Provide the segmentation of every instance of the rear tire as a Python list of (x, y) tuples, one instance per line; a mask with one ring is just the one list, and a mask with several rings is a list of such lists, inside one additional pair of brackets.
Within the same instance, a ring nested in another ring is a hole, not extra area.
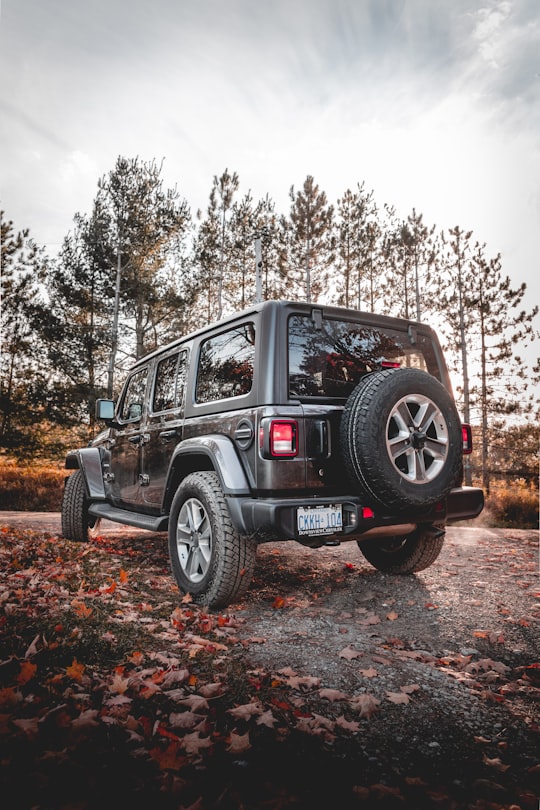
[(375, 372), (362, 379), (345, 405), (340, 428), (340, 442), (346, 470), (354, 487), (373, 505), (381, 505), (387, 510), (428, 509), (443, 499), (459, 480), (462, 467), (462, 441), (460, 421), (452, 397), (439, 381), (424, 371), (412, 368), (399, 368)]
[(363, 555), (375, 568), (386, 573), (395, 574), (411, 574), (425, 569), (432, 565), (438, 557), (443, 547), (445, 536), (444, 528), (435, 525), (425, 525), (419, 527), (409, 535), (358, 541), (358, 545)]
[(61, 510), (61, 524), (63, 538), (79, 542), (87, 542), (89, 538), (89, 531), (97, 521), (89, 516), (85, 482), (81, 470), (77, 470), (66, 479)]
[(169, 553), (172, 573), (181, 591), (191, 595), (194, 603), (214, 608), (221, 608), (244, 595), (250, 584), (254, 570), (257, 544), (252, 538), (239, 535), (234, 529), (217, 474), (213, 472), (203, 471), (189, 474), (179, 487), (173, 500), (169, 521)]

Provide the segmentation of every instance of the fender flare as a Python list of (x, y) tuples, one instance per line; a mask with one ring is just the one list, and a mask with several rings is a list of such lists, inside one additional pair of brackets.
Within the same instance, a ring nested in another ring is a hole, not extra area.
[(106, 497), (103, 478), (100, 449), (96, 447), (88, 447), (72, 451), (67, 455), (65, 465), (66, 469), (80, 469), (83, 475), (87, 493), (89, 500), (105, 500)]
[(202, 455), (208, 458), (212, 467), (219, 477), (224, 496), (249, 496), (251, 492), (246, 474), (233, 442), (228, 437), (218, 434), (210, 434), (203, 437), (185, 439), (178, 444), (171, 459), (166, 490), (169, 494), (176, 468), (183, 466), (183, 457)]

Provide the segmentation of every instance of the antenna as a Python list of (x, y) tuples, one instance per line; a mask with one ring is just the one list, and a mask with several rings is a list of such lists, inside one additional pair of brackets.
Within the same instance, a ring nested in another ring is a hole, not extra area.
[(262, 261), (261, 238), (255, 238), (255, 296), (254, 303), (259, 303), (262, 299), (262, 280), (261, 276), (262, 268)]

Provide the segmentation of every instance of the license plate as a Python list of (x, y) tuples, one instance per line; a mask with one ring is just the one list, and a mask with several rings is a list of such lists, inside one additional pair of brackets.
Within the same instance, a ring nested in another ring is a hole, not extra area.
[(299, 536), (312, 536), (333, 534), (341, 532), (343, 528), (342, 508), (341, 505), (321, 505), (323, 506), (303, 507), (297, 508), (297, 528)]

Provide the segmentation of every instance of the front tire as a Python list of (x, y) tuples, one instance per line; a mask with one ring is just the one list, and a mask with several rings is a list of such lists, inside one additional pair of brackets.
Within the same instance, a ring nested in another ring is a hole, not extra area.
[(217, 474), (213, 472), (203, 471), (189, 474), (179, 487), (173, 500), (169, 521), (169, 553), (172, 573), (181, 591), (191, 595), (194, 603), (214, 608), (220, 608), (241, 597), (248, 590), (253, 574), (257, 547), (254, 539), (239, 535), (234, 529)]
[(423, 525), (404, 537), (399, 536), (358, 541), (358, 545), (363, 555), (374, 567), (383, 572), (393, 574), (410, 574), (424, 570), (433, 564), (438, 557), (443, 547), (445, 536), (444, 528), (436, 525)]
[(88, 513), (88, 503), (85, 482), (81, 470), (77, 470), (66, 479), (61, 510), (61, 524), (63, 537), (70, 540), (80, 542), (87, 542), (89, 538), (89, 533), (95, 523), (95, 519), (91, 518)]

